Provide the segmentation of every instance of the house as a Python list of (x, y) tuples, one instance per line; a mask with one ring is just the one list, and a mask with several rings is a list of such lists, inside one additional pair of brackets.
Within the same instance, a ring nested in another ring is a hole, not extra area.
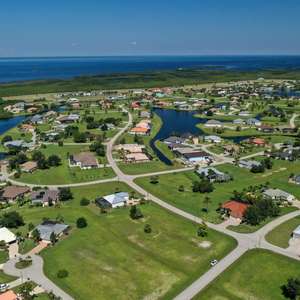
[(260, 138), (252, 138), (251, 140), (250, 138), (250, 143), (256, 146), (260, 146), (262, 147), (266, 145), (267, 143), (264, 139)]
[(232, 200), (231, 200), (224, 203), (223, 202), (222, 208), (228, 211), (231, 217), (236, 218), (241, 220), (244, 216), (246, 211), (249, 206), (248, 204), (247, 204)]
[(141, 111), (140, 116), (142, 118), (151, 118), (151, 113), (147, 111)]
[(36, 205), (37, 204), (42, 204), (42, 206), (48, 206), (52, 204), (57, 204), (59, 200), (59, 191), (55, 189), (42, 189), (40, 190), (31, 192), (30, 196), (32, 204)]
[(144, 145), (132, 144), (120, 144), (115, 147), (116, 150), (122, 150), (129, 153), (142, 153), (144, 151), (145, 147)]
[(106, 208), (113, 208), (125, 206), (126, 204), (129, 200), (129, 194), (126, 192), (120, 192), (118, 193), (117, 193), (101, 197), (96, 199), (95, 202), (100, 206)]
[(150, 129), (146, 128), (139, 127), (135, 127), (130, 130), (130, 134), (141, 135), (148, 135), (150, 131)]
[(201, 168), (196, 171), (198, 174), (203, 176), (209, 180), (211, 182), (226, 182), (230, 180), (231, 180), (231, 176), (228, 174), (222, 172), (213, 167), (209, 167), (205, 168)]
[(56, 237), (60, 237), (61, 236), (67, 232), (69, 228), (69, 225), (61, 223), (55, 222), (57, 221), (46, 220), (35, 228), (36, 229), (37, 229), (40, 234), (40, 237), (42, 241), (46, 243), (50, 243), (51, 241), (51, 235), (54, 233)]
[(30, 123), (33, 124), (39, 124), (43, 123), (43, 117), (39, 114), (35, 114), (37, 115), (32, 116), (29, 120)]
[(300, 185), (300, 174), (296, 175), (292, 178), (292, 179), (294, 183)]
[(195, 151), (193, 152), (185, 153), (184, 152), (183, 157), (187, 162), (192, 163), (208, 163), (212, 162), (212, 160), (211, 155), (203, 151)]
[(240, 166), (238, 167), (245, 168), (246, 168), (250, 170), (254, 167), (258, 167), (262, 164), (260, 162), (253, 160), (240, 160), (238, 164)]
[(35, 129), (35, 127), (33, 125), (27, 124), (22, 124), (20, 128), (22, 130), (20, 131), (26, 132), (28, 132), (33, 133)]
[(261, 121), (257, 119), (253, 118), (250, 118), (246, 120), (246, 124), (250, 126), (261, 126)]
[(273, 133), (275, 130), (272, 126), (264, 124), (262, 125), (257, 128), (257, 129), (262, 132), (265, 133)]
[(4, 144), (5, 147), (10, 148), (30, 148), (34, 145), (32, 143), (28, 143), (22, 140), (12, 140), (14, 141), (9, 141), (5, 143)]
[(20, 165), (21, 172), (22, 171), (28, 173), (32, 173), (34, 171), (38, 168), (37, 162), (33, 161), (28, 161)]
[(0, 295), (0, 300), (18, 300), (21, 298), (17, 298), (19, 297), (13, 292), (15, 291), (9, 290), (1, 294)]
[(223, 126), (222, 122), (221, 122), (217, 120), (209, 120), (203, 125), (206, 127), (215, 128), (219, 128), (223, 127)]
[(80, 153), (72, 155), (71, 155), (69, 160), (70, 162), (70, 166), (77, 166), (81, 168), (81, 169), (85, 169), (98, 168), (99, 166), (98, 161), (93, 152), (81, 152)]
[(6, 201), (11, 202), (17, 199), (18, 198), (20, 198), (25, 197), (23, 196), (31, 190), (27, 187), (23, 186), (17, 186), (11, 185), (3, 188), (1, 198), (2, 199)]
[(204, 139), (205, 142), (220, 143), (221, 143), (222, 139), (218, 136), (212, 135), (207, 135), (209, 136), (205, 136)]
[(237, 125), (241, 125), (245, 124), (245, 121), (242, 119), (235, 119), (234, 121), (233, 119), (233, 124)]
[(242, 117), (246, 117), (252, 115), (247, 111), (240, 111), (238, 115)]
[(181, 144), (185, 143), (185, 139), (181, 137), (173, 136), (171, 136), (166, 139), (164, 141), (165, 144)]
[(300, 239), (300, 225), (293, 231), (293, 235), (292, 235), (294, 239)]
[(125, 154), (125, 161), (128, 163), (133, 163), (144, 162), (148, 162), (149, 160), (148, 156), (144, 153), (128, 153), (130, 154)]
[(295, 200), (295, 196), (279, 189), (273, 189), (271, 188), (266, 190), (262, 193), (265, 198), (269, 198), (273, 200), (277, 200), (291, 202)]
[(64, 115), (60, 116), (55, 120), (59, 123), (62, 124), (69, 123), (73, 123), (79, 120), (80, 119), (80, 115), (76, 114), (72, 114), (68, 115)]
[(16, 240), (16, 235), (8, 229), (6, 227), (2, 227), (1, 229), (0, 227), (0, 241), (4, 241), (7, 244), (11, 244), (15, 242)]

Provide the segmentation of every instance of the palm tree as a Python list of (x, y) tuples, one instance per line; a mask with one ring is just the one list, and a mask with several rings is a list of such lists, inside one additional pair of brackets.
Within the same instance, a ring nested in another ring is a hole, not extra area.
[(204, 205), (205, 203), (206, 208), (206, 212), (208, 212), (208, 207), (211, 202), (211, 201), (210, 197), (206, 196), (203, 201)]

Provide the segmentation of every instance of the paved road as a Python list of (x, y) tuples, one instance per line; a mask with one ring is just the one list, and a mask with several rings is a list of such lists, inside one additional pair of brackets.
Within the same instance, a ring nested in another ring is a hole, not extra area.
[[(265, 239), (265, 235), (280, 224), (300, 214), (300, 210), (299, 210), (278, 218), (254, 233), (246, 234), (237, 233), (224, 228), (224, 226), (207, 222), (208, 227), (235, 238), (238, 244), (236, 248), (226, 256), (216, 265), (178, 295), (175, 299), (178, 300), (184, 300), (191, 299), (223, 272), (234, 262), (244, 254), (247, 250), (255, 248), (263, 248), (296, 259), (300, 260), (298, 256), (283, 249), (270, 244)], [(150, 200), (156, 203), (162, 207), (180, 216), (197, 223), (201, 223), (203, 220), (167, 203), (155, 196), (149, 193), (134, 182), (134, 178), (155, 175), (170, 173), (174, 172), (174, 170), (132, 176), (124, 174), (118, 167), (112, 156), (112, 152), (114, 144), (117, 139), (132, 123), (132, 117), (129, 112), (129, 121), (127, 126), (115, 137), (107, 144), (107, 158), (109, 163), (119, 179), (141, 194), (144, 195), (147, 200)], [(260, 152), (243, 157), (248, 158), (264, 154)], [(178, 172), (185, 171), (188, 169), (187, 168), (178, 170)], [(222, 161), (214, 165), (225, 163), (225, 161)]]
[(290, 121), (290, 126), (291, 128), (295, 128), (296, 127), (295, 122), (295, 120), (298, 116), (299, 115), (294, 113), (291, 118)]
[[(71, 296), (66, 293), (45, 276), (43, 272), (43, 260), (41, 256), (35, 255), (31, 255), (32, 261), (33, 262), (31, 266), (27, 268), (22, 270), (15, 268), (15, 263), (18, 262), (18, 258), (10, 259), (3, 267), (3, 271), (7, 274), (13, 276), (20, 277), (17, 283), (19, 283), (23, 281), (30, 280), (36, 283), (42, 287), (45, 291), (50, 292), (52, 291), (55, 295), (60, 297), (64, 300), (75, 300)], [(26, 256), (20, 256), (24, 258)]]

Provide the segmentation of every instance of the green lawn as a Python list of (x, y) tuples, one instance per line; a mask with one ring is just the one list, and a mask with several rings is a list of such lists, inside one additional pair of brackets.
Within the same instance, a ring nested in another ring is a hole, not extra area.
[[(227, 228), (233, 231), (241, 233), (251, 233), (256, 231), (261, 228), (265, 225), (271, 221), (275, 219), (276, 218), (268, 218), (266, 219), (258, 225), (254, 226), (243, 223), (237, 226), (228, 226)], [(287, 214), (296, 210), (298, 210), (298, 208), (294, 207), (283, 207), (282, 206), (279, 217), (285, 214)]]
[[(84, 182), (110, 178), (114, 177), (114, 173), (111, 168), (107, 167), (103, 168), (86, 170), (82, 170), (78, 167), (69, 167), (68, 157), (68, 153), (71, 154), (77, 153), (83, 151), (89, 151), (87, 146), (69, 146), (65, 145), (62, 147), (55, 145), (47, 145), (45, 149), (41, 148), (41, 150), (45, 155), (47, 157), (52, 154), (56, 154), (60, 156), (62, 161), (61, 165), (57, 167), (52, 167), (48, 169), (44, 170), (37, 170), (32, 173), (22, 173), (21, 177), (17, 180), (27, 183), (44, 184), (62, 184)], [(104, 162), (107, 160), (104, 158), (100, 158), (100, 162)]]
[[(291, 172), (296, 174), (300, 172), (300, 161), (292, 162), (274, 160), (273, 169), (260, 174), (254, 174), (247, 170), (228, 164), (218, 166), (217, 168), (221, 171), (227, 172), (233, 176), (233, 181), (226, 183), (214, 184), (215, 189), (212, 193), (206, 194), (196, 193), (192, 192), (192, 182), (200, 178), (192, 171), (167, 174), (159, 176), (159, 184), (150, 184), (149, 177), (145, 177), (136, 179), (136, 183), (140, 185), (151, 193), (157, 196), (175, 206), (188, 212), (213, 222), (220, 222), (219, 216), (216, 210), (219, 206), (219, 203), (229, 200), (234, 190), (240, 191), (252, 185), (258, 185), (269, 182), (270, 186), (280, 188), (293, 194), (300, 199), (300, 191), (298, 186), (288, 182), (288, 178)], [(204, 206), (203, 201), (205, 196), (209, 196), (211, 201), (208, 213), (201, 211)], [(186, 188), (184, 192), (177, 191), (180, 184)]]
[(6, 274), (1, 270), (0, 271), (0, 284), (4, 283), (8, 283), (13, 281), (17, 278)]
[[(63, 205), (59, 208), (20, 208), (19, 212), (23, 215), (26, 223), (31, 222), (36, 225), (45, 217), (55, 218), (59, 215), (63, 217), (66, 223), (70, 224), (72, 228), (68, 237), (42, 252), (45, 262), (44, 268), (48, 277), (76, 299), (140, 299), (144, 298), (155, 299), (161, 298), (170, 299), (209, 268), (209, 261), (213, 258), (219, 259), (235, 247), (235, 241), (219, 233), (210, 230), (207, 238), (199, 238), (196, 234), (197, 226), (160, 208), (154, 204), (150, 203), (140, 206), (145, 218), (135, 221), (129, 219), (129, 208), (116, 209), (107, 214), (100, 214), (100, 210), (92, 204), (87, 207), (80, 206), (79, 201), (84, 196), (91, 200), (98, 196), (105, 195), (117, 191), (130, 191), (129, 187), (121, 183), (109, 183), (105, 184), (89, 186), (72, 189), (75, 199)], [(75, 225), (77, 217), (85, 217), (88, 223), (88, 227), (84, 229), (77, 229)], [(61, 269), (69, 270), (69, 277), (62, 279), (57, 278), (56, 274)], [(143, 229), (145, 224), (150, 224), (152, 228), (152, 233), (146, 234)], [(211, 247), (206, 249), (199, 244), (205, 240), (211, 242)], [(17, 230), (25, 234), (28, 230), (26, 225)]]
[(287, 248), (289, 245), (289, 240), (291, 237), (293, 230), (300, 225), (300, 216), (298, 216), (285, 222), (280, 225), (274, 229), (266, 235), (266, 240), (271, 243), (275, 245), (283, 248)]
[(25, 239), (25, 240), (19, 243), (19, 253), (24, 254), (28, 253), (31, 250), (37, 245), (33, 240), (29, 239)]
[(286, 299), (282, 294), (280, 287), (287, 282), (287, 279), (291, 277), (300, 277), (300, 262), (287, 257), (283, 256), (264, 250), (250, 250), (231, 266), (219, 277), (194, 299), (197, 300), (247, 300), (251, 299), (268, 300), (281, 300)]
[(9, 258), (8, 255), (8, 251), (4, 250), (1, 250), (0, 253), (0, 264), (1, 264), (5, 263), (8, 259)]

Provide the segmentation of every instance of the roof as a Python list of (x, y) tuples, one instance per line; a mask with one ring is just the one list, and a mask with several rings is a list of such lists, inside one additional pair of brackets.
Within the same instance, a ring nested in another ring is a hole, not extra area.
[(5, 243), (10, 243), (16, 240), (16, 238), (15, 234), (10, 231), (10, 230), (5, 227), (1, 227), (3, 228), (0, 228), (0, 241), (5, 241)]
[(112, 205), (124, 202), (129, 199), (129, 194), (126, 192), (120, 192), (118, 193), (117, 193), (109, 195), (103, 197), (101, 197)]
[(232, 200), (223, 203), (222, 208), (229, 209), (230, 211), (230, 215), (236, 218), (242, 218), (244, 215), (246, 211), (249, 206), (248, 204), (247, 204)]
[(171, 136), (164, 140), (165, 143), (169, 143), (173, 144), (184, 143), (185, 141), (185, 139), (181, 137)]
[(50, 241), (51, 239), (51, 234), (53, 233), (56, 235), (58, 235), (65, 231), (69, 226), (69, 225), (54, 222), (48, 221), (46, 221), (36, 227), (37, 230), (39, 231), (41, 239), (43, 240)]
[(19, 186), (15, 186), (11, 185), (4, 188), (3, 191), (2, 197), (5, 198), (9, 199), (13, 199), (28, 192), (30, 189), (27, 187)]
[(144, 153), (131, 153), (126, 155), (126, 159), (130, 160), (132, 159), (136, 161), (142, 161), (149, 160), (148, 156)]
[(0, 300), (17, 300), (17, 296), (12, 290), (8, 290), (10, 291), (5, 292), (0, 295)]
[(44, 202), (48, 202), (50, 199), (55, 201), (58, 200), (59, 196), (59, 191), (57, 190), (48, 190), (42, 189), (44, 190), (34, 191), (30, 194), (32, 202), (33, 201)]
[(221, 122), (220, 121), (211, 119), (212, 120), (209, 120), (205, 123), (208, 124), (216, 124), (220, 125), (223, 123)]
[(254, 138), (253, 140), (252, 138), (252, 143), (259, 145), (263, 145), (267, 143), (266, 142), (264, 139), (260, 138)]
[(20, 165), (21, 169), (28, 171), (30, 171), (37, 168), (37, 162), (33, 161), (29, 161), (27, 162), (26, 162)]
[(194, 152), (182, 154), (187, 158), (191, 158), (202, 157), (210, 157), (210, 154), (207, 153), (203, 151), (198, 151)]
[(138, 132), (147, 133), (149, 130), (149, 128), (139, 127), (135, 127), (131, 129), (131, 132)]
[(117, 146), (116, 147), (117, 150), (122, 150), (127, 151), (131, 153), (140, 153), (144, 151), (142, 150), (146, 147), (144, 145), (132, 144), (121, 144)]
[(295, 234), (300, 235), (300, 224), (293, 232), (293, 234)]
[(274, 198), (273, 197), (277, 198), (275, 197), (280, 197), (287, 198), (291, 196), (292, 196), (292, 195), (282, 190), (278, 189), (268, 189), (263, 192), (264, 195)]
[(98, 162), (94, 154), (95, 153), (89, 152), (80, 152), (82, 153), (74, 154), (73, 156), (73, 160), (76, 162), (82, 163), (81, 164), (82, 167), (94, 166), (98, 166)]
[(217, 175), (224, 175), (224, 173), (213, 167), (207, 167), (205, 168), (201, 168), (196, 171), (199, 174), (203, 174), (204, 176), (208, 176), (210, 171), (216, 174)]

